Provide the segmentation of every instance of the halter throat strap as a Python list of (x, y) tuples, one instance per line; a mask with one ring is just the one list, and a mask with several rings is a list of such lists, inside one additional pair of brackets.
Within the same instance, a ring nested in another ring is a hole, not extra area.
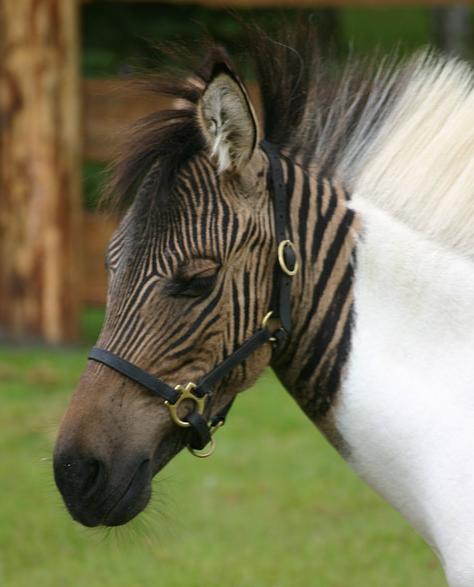
[[(185, 386), (178, 385), (174, 388), (162, 380), (110, 351), (96, 347), (91, 348), (88, 359), (105, 365), (132, 380), (164, 400), (170, 411), (171, 418), (178, 426), (189, 429), (188, 447), (195, 456), (209, 456), (214, 450), (213, 432), (223, 425), (234, 400), (227, 403), (222, 410), (208, 420), (205, 417), (205, 411), (216, 384), (224, 378), (238, 365), (242, 363), (259, 348), (269, 342), (278, 348), (285, 342), (291, 329), (291, 280), (298, 270), (298, 264), (295, 247), (287, 234), (288, 197), (284, 179), (280, 155), (277, 149), (266, 141), (262, 141), (261, 146), (268, 158), (271, 184), (274, 202), (275, 235), (277, 244), (277, 261), (275, 265), (270, 309), (262, 322), (262, 326), (196, 384), (190, 382)], [(194, 405), (194, 410), (181, 418), (179, 413), (180, 403), (190, 399)], [(270, 317), (279, 321), (281, 325), (274, 331), (270, 331), (267, 324)], [(209, 444), (209, 450), (204, 450)]]

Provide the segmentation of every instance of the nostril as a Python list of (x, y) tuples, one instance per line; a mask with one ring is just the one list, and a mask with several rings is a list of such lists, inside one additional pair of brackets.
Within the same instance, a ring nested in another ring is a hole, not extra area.
[(90, 497), (98, 491), (105, 483), (105, 466), (103, 462), (96, 459), (88, 459), (86, 462), (84, 482), (82, 490), (83, 498), (86, 499)]
[(68, 500), (73, 499), (87, 500), (102, 489), (106, 482), (107, 473), (105, 463), (98, 459), (90, 457), (81, 457), (64, 454), (55, 456), (54, 463), (54, 470), (55, 480), (58, 487), (64, 498)]
[(123, 524), (138, 514), (148, 503), (151, 493), (152, 468), (149, 458), (144, 459), (142, 454), (132, 455), (125, 459), (108, 461), (92, 457), (90, 452), (82, 455), (79, 451), (69, 450), (55, 453), (53, 463), (55, 481), (69, 512), (73, 518), (86, 526), (93, 527), (103, 524), (110, 526)]

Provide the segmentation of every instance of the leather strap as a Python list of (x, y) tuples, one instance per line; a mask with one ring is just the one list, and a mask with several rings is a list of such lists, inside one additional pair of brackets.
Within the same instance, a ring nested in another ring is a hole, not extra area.
[(104, 364), (146, 388), (153, 393), (164, 399), (174, 405), (180, 396), (180, 393), (164, 382), (140, 368), (117, 355), (109, 351), (94, 346), (89, 353), (88, 358), (97, 362)]
[(260, 329), (248, 339), (235, 351), (219, 364), (197, 384), (197, 389), (193, 391), (201, 396), (210, 394), (213, 387), (219, 381), (232, 371), (238, 365), (243, 362), (260, 347), (270, 340), (272, 334), (266, 329)]
[[(269, 160), (273, 191), (274, 207), (275, 233), (277, 245), (288, 238), (286, 234), (288, 207), (288, 200), (281, 161), (281, 157), (277, 149), (270, 143), (262, 140), (261, 145)], [(272, 298), (272, 303), (273, 317), (279, 319), (285, 332), (290, 333), (292, 324), (290, 300), (291, 290), (291, 279), (293, 278), (285, 273), (277, 260), (274, 273), (274, 282)], [(283, 253), (288, 267), (294, 267), (296, 262), (293, 250), (289, 248), (285, 248)]]
[[(88, 358), (106, 365), (131, 379), (174, 405), (181, 394), (161, 380), (111, 352), (94, 346), (90, 352)], [(273, 336), (267, 329), (260, 329), (200, 381), (193, 393), (199, 397), (210, 396), (216, 383), (227, 375), (238, 365)], [(192, 428), (190, 443), (191, 448), (200, 450), (208, 444), (211, 438), (210, 429), (224, 422), (234, 400), (230, 401), (211, 421), (210, 426), (198, 412), (194, 411), (187, 415), (184, 420), (190, 423)]]
[(184, 419), (191, 424), (189, 444), (190, 447), (195, 450), (201, 450), (208, 445), (211, 440), (211, 430), (206, 420), (196, 411), (193, 411), (184, 418)]

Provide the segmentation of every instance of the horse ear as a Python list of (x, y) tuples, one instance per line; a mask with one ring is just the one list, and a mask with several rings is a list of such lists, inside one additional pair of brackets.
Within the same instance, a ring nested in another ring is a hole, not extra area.
[(219, 173), (228, 170), (241, 171), (252, 158), (259, 140), (258, 124), (254, 109), (244, 85), (226, 63), (222, 62), (214, 66), (210, 79), (202, 95), (198, 105), (198, 115), (199, 123), (210, 149), (211, 154), (217, 161)]

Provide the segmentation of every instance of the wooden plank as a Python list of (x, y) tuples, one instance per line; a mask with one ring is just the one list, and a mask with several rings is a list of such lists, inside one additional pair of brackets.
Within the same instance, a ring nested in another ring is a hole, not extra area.
[(36, 339), (52, 343), (76, 339), (79, 330), (78, 251), (80, 244), (80, 172), (78, 42), (78, 17), (76, 0), (3, 0), (0, 22), (0, 52), (2, 59), (0, 72), (0, 336), (19, 340)]
[(123, 132), (139, 118), (157, 110), (162, 109), (170, 105), (170, 100), (162, 99), (139, 90), (128, 81), (114, 80), (100, 80), (92, 79), (82, 81), (83, 127), (83, 135), (84, 157), (89, 160), (106, 161), (113, 159)]
[[(88, 160), (101, 161), (107, 161), (112, 160), (125, 130), (129, 127), (140, 117), (150, 113), (171, 106), (171, 101), (166, 98), (161, 98), (140, 90), (128, 81), (113, 80), (93, 80), (83, 80), (82, 88), (84, 131), (83, 137), (84, 153), (84, 158)], [(251, 84), (249, 90), (252, 98), (258, 106), (258, 92), (256, 86)]]

